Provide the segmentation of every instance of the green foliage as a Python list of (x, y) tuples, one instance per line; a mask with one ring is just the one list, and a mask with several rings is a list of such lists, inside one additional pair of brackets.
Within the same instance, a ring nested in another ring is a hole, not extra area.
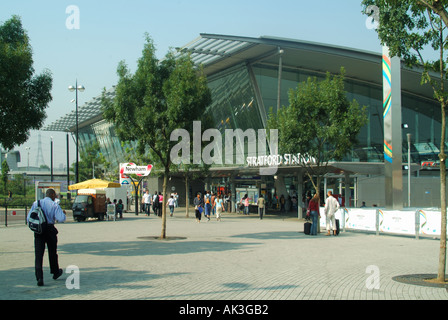
[(299, 84), (297, 89), (289, 91), (289, 106), (281, 108), (276, 115), (271, 111), (268, 121), (269, 129), (279, 129), (279, 149), (281, 153), (299, 153), (309, 159), (312, 158), (318, 160), (318, 165), (327, 163), (332, 160), (339, 161), (350, 151), (353, 145), (357, 142), (356, 138), (361, 128), (366, 124), (367, 120), (365, 113), (365, 108), (361, 109), (356, 101), (349, 102), (344, 89), (344, 69), (341, 69), (341, 75), (332, 76), (328, 72), (323, 82), (314, 77), (310, 77), (307, 81)]
[(138, 154), (149, 154), (149, 158), (157, 162), (167, 171), (171, 167), (170, 151), (175, 143), (170, 141), (170, 136), (173, 131), (181, 128), (192, 132), (193, 121), (200, 119), (206, 108), (211, 103), (211, 96), (206, 79), (201, 70), (196, 69), (190, 57), (186, 54), (176, 58), (173, 52), (169, 52), (162, 61), (158, 61), (155, 54), (155, 48), (152, 40), (147, 34), (142, 56), (138, 61), (138, 69), (133, 75), (124, 62), (120, 62), (117, 69), (119, 79), (116, 89), (116, 95), (114, 100), (109, 100), (103, 94), (103, 114), (106, 119), (114, 124), (117, 135), (123, 141), (136, 141)]
[(446, 161), (447, 155), (445, 154), (447, 93), (445, 89), (445, 84), (447, 76), (446, 69), (447, 62), (446, 51), (448, 44), (446, 34), (448, 23), (447, 0), (403, 0), (397, 1), (375, 0), (363, 0), (364, 12), (368, 6), (373, 5), (379, 9), (379, 25), (377, 32), (382, 44), (389, 47), (390, 55), (400, 57), (410, 66), (423, 67), (421, 84), (430, 84), (434, 92), (434, 97), (441, 105), (441, 137), (439, 157), (440, 161), (441, 199), (440, 203), (442, 220), (441, 221), (441, 230), (438, 273), (437, 280), (445, 283), (446, 263), (447, 206), (446, 189)]
[[(8, 182), (8, 189), (12, 192), (15, 197), (19, 195), (23, 195), (24, 193), (24, 185), (25, 183), (23, 174), (16, 174), (13, 176), (9, 176), (10, 180)], [(27, 177), (28, 183), (26, 187), (26, 191), (28, 195), (32, 195), (34, 198), (35, 191), (35, 187), (32, 183), (32, 179), (28, 178)], [(9, 193), (5, 192), (4, 194), (6, 195)]]
[(0, 26), (0, 144), (7, 149), (12, 149), (15, 145), (19, 145), (25, 142), (29, 137), (29, 131), (32, 129), (38, 129), (42, 126), (46, 116), (45, 110), (52, 99), (51, 95), (52, 83), (52, 77), (49, 71), (45, 71), (39, 75), (34, 75), (32, 54), (32, 50), (27, 33), (23, 28), (19, 16), (14, 16)]
[(440, 101), (441, 97), (446, 98), (443, 87), (439, 79), (435, 79), (430, 75), (436, 72), (441, 78), (446, 80), (446, 58), (444, 50), (448, 45), (445, 34), (448, 21), (448, 16), (446, 11), (447, 1), (429, 1), (414, 0), (389, 1), (383, 0), (363, 0), (362, 2), (365, 14), (367, 7), (373, 5), (379, 8), (379, 24), (377, 31), (381, 44), (388, 47), (390, 51), (390, 56), (397, 56), (403, 59), (407, 66), (412, 67), (423, 67), (422, 80), (422, 84), (428, 83), (432, 85), (436, 99)]
[[(301, 166), (305, 169), (318, 194), (321, 177), (328, 172), (327, 166), (329, 161), (340, 161), (350, 150), (357, 141), (357, 136), (361, 129), (367, 122), (365, 107), (361, 109), (356, 101), (349, 102), (344, 89), (344, 69), (341, 67), (341, 75), (332, 76), (329, 72), (324, 80), (320, 81), (315, 77), (311, 77), (306, 81), (299, 84), (296, 90), (289, 90), (289, 106), (281, 108), (276, 114), (271, 110), (268, 120), (268, 129), (278, 129), (279, 147), (280, 153), (300, 154), (302, 158)], [(317, 178), (317, 183), (313, 182), (313, 177)]]
[(10, 170), (9, 166), (6, 159), (2, 162), (1, 167), (1, 178), (3, 186), (3, 190), (5, 194), (7, 192), (8, 174)]
[[(166, 192), (168, 177), (172, 163), (169, 153), (176, 143), (170, 140), (172, 132), (177, 129), (185, 129), (192, 134), (193, 128), (193, 122), (200, 119), (211, 101), (211, 94), (208, 88), (206, 78), (201, 70), (195, 67), (189, 55), (182, 55), (177, 58), (173, 52), (169, 52), (162, 61), (158, 61), (155, 54), (155, 47), (151, 38), (147, 35), (141, 58), (138, 61), (137, 71), (133, 75), (124, 62), (120, 62), (117, 69), (119, 79), (116, 89), (116, 94), (113, 100), (109, 99), (103, 93), (102, 104), (104, 118), (113, 123), (118, 137), (122, 141), (128, 142), (135, 141), (137, 145), (137, 155), (148, 155), (152, 165), (156, 164), (163, 169), (164, 181), (163, 185), (164, 203), (167, 201)], [(166, 206), (163, 204), (161, 239), (166, 237)]]
[[(88, 180), (93, 178), (93, 174), (97, 179), (104, 179), (105, 177), (103, 168), (108, 168), (109, 164), (104, 156), (100, 151), (100, 148), (98, 142), (95, 142), (80, 153), (79, 170), (79, 177), (80, 181)], [(72, 165), (72, 170), (75, 171), (75, 162)]]

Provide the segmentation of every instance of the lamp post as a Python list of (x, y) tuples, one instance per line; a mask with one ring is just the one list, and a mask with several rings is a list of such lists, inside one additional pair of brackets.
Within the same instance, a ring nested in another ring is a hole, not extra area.
[(413, 136), (409, 133), (407, 134), (408, 150), (408, 207), (411, 207), (411, 136)]
[(76, 168), (75, 166), (76, 171), (75, 175), (76, 183), (80, 182), (79, 181), (79, 138), (78, 117), (78, 91), (83, 92), (85, 89), (85, 87), (81, 85), (78, 86), (77, 79), (76, 82), (75, 86), (70, 86), (68, 87), (69, 91), (73, 92), (74, 90), (76, 93), (75, 99), (76, 107)]
[(27, 152), (27, 173), (29, 170), (29, 156), (31, 147), (25, 147), (25, 149)]
[(53, 182), (53, 138), (52, 136), (50, 137), (51, 141), (51, 164), (50, 162), (51, 170), (51, 182)]
[[(66, 141), (66, 151), (67, 171), (67, 197), (69, 193), (68, 187), (70, 184), (70, 176), (69, 159), (69, 135), (68, 130), (67, 128)], [(70, 201), (70, 198), (69, 199)]]

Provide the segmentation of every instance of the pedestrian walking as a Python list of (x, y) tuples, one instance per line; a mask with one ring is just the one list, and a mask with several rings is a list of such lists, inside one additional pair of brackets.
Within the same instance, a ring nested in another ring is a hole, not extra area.
[(285, 212), (285, 198), (283, 194), (282, 194), (280, 198), (280, 210), (281, 212)]
[(158, 215), (158, 216), (162, 216), (163, 202), (163, 196), (161, 192), (160, 191), (158, 196), (159, 200)]
[[(50, 269), (51, 274), (53, 274), (53, 279), (56, 280), (63, 274), (63, 270), (59, 268), (57, 249), (57, 237), (58, 231), (54, 225), (57, 222), (64, 222), (66, 219), (65, 211), (63, 211), (59, 205), (54, 202), (56, 195), (54, 189), (47, 189), (45, 198), (39, 201), (40, 206), (47, 220), (47, 229), (41, 234), (34, 233), (35, 261), (35, 274), (38, 286), (44, 286), (43, 267), (43, 259), (45, 250), (45, 246), (47, 246), (48, 250)], [(38, 201), (35, 201), (32, 206), (27, 216), (27, 224), (28, 222), (32, 211), (34, 211), (38, 205)]]
[(175, 208), (179, 207), (178, 201), (179, 197), (179, 196), (177, 192), (174, 194), (175, 204)]
[(230, 207), (230, 195), (228, 192), (224, 197), (224, 208), (227, 212), (228, 209), (230, 213), (231, 208)]
[(144, 211), (148, 217), (150, 215), (151, 199), (151, 193), (150, 195), (149, 190), (146, 190), (145, 194), (143, 196), (144, 207)]
[(317, 235), (317, 231), (318, 217), (320, 217), (319, 208), (319, 194), (316, 193), (309, 202), (308, 208), (307, 217), (310, 217), (312, 221), (311, 232), (310, 230), (310, 235)]
[(124, 203), (123, 205), (122, 199), (119, 199), (118, 204), (116, 206), (117, 217), (118, 215), (121, 220), (123, 217)]
[(328, 191), (327, 194), (327, 198), (325, 203), (326, 225), (327, 232), (326, 236), (330, 236), (331, 234), (331, 228), (333, 231), (333, 233), (336, 237), (337, 233), (337, 229), (335, 217), (335, 214), (340, 207), (339, 203), (336, 198), (332, 196), (332, 191)]
[(212, 215), (215, 215), (216, 211), (215, 202), (216, 197), (216, 193), (213, 193), (211, 199), (212, 211), (211, 209)]
[(204, 215), (208, 222), (210, 219), (211, 212), (212, 210), (212, 206), (210, 202), (211, 202), (209, 198), (207, 197), (205, 198), (204, 211)]
[(169, 198), (167, 202), (167, 206), (169, 207), (170, 211), (170, 216), (172, 217), (174, 212), (175, 204), (175, 200), (173, 195), (172, 194), (170, 198)]
[(249, 215), (249, 198), (247, 194), (246, 193), (243, 199), (244, 201), (244, 215)]
[(154, 215), (158, 216), (159, 214), (159, 198), (158, 193), (159, 192), (155, 191), (153, 197), (153, 202), (152, 200), (153, 206)]
[(194, 202), (195, 208), (195, 212), (196, 222), (198, 222), (198, 224), (201, 220), (201, 216), (204, 204), (204, 200), (201, 198), (201, 194), (198, 192), (196, 197), (193, 202)]
[(224, 211), (224, 205), (223, 201), (220, 196), (219, 194), (218, 194), (215, 199), (215, 201), (216, 217), (217, 221), (221, 221), (222, 212)]
[(259, 199), (257, 200), (258, 210), (260, 219), (262, 221), (265, 208), (265, 200), (263, 196), (264, 195), (260, 195)]

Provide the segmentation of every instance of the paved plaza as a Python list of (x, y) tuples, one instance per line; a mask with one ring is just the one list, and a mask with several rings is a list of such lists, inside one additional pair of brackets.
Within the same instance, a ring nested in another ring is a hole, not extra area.
[(293, 217), (266, 216), (262, 221), (254, 215), (225, 214), (221, 222), (213, 218), (208, 222), (203, 218), (200, 224), (195, 222), (194, 210), (190, 210), (190, 218), (185, 218), (185, 208), (177, 208), (174, 217), (167, 217), (167, 240), (155, 239), (161, 234), (161, 218), (127, 213), (121, 221), (89, 221), (81, 223), (74, 223), (70, 213), (67, 223), (57, 225), (59, 232), (59, 263), (65, 274), (59, 279), (54, 281), (49, 273), (47, 252), (44, 258), (45, 287), (37, 287), (34, 273), (33, 234), (24, 224), (0, 228), (0, 300), (42, 299), (47, 300), (195, 300), (355, 300), (448, 300), (448, 289), (402, 283), (392, 280), (395, 276), (417, 274), (437, 274), (439, 240), (369, 234), (344, 231), (338, 236), (327, 237), (323, 233), (314, 237), (303, 234), (303, 222)]

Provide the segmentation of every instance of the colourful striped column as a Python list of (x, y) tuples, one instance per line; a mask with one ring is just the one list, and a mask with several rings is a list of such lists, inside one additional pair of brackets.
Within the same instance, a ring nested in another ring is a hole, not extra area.
[(383, 47), (383, 56), (382, 60), (383, 76), (383, 110), (384, 132), (384, 160), (392, 164), (393, 160), (393, 152), (391, 130), (391, 117), (392, 95), (392, 87), (391, 64), (391, 60), (389, 56), (389, 51), (387, 47)]
[(383, 49), (382, 66), (383, 80), (383, 112), (384, 134), (384, 155), (385, 189), (386, 208), (398, 210), (403, 208), (403, 183), (402, 160), (402, 127), (401, 104), (401, 60), (397, 57), (390, 57), (389, 52), (389, 48), (385, 46)]

